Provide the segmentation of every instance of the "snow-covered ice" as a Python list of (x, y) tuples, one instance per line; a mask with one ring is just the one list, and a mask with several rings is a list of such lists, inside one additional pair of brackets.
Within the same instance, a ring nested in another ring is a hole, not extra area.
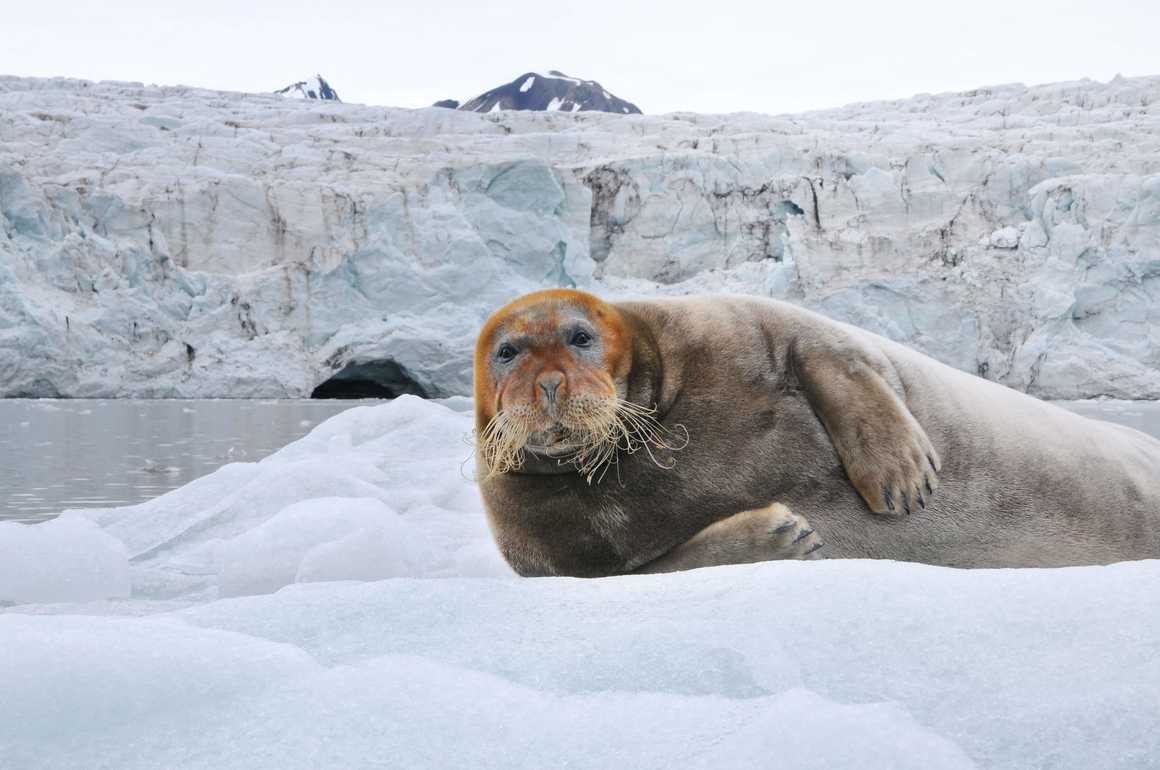
[(484, 317), (515, 295), (540, 287), (574, 285), (609, 296), (703, 292), (743, 292), (787, 299), (909, 344), (954, 366), (1048, 398), (1160, 398), (1160, 337), (1140, 331), (1160, 324), (1160, 77), (999, 86), (793, 115), (622, 115), (593, 112), (499, 110), (491, 115), (437, 108), (412, 110), (134, 84), (0, 77), (0, 394), (118, 397), (303, 396), (347, 365), (391, 361), (432, 396), (470, 393), (471, 341)]
[[(347, 410), (262, 462), (231, 465), (149, 503), (127, 508), (71, 513), (46, 526), (0, 525), (0, 596), (16, 604), (0, 609), (0, 762), (6, 768), (78, 768), (556, 767), (1089, 768), (1149, 767), (1160, 755), (1160, 561), (1053, 570), (966, 571), (874, 561), (783, 562), (601, 580), (515, 578), (490, 542), (471, 472), (467, 401), (438, 404), (406, 396), (388, 404)], [(92, 591), (26, 591), (52, 582), (73, 587), (88, 580)], [(108, 557), (107, 572), (77, 560), (82, 550)]]

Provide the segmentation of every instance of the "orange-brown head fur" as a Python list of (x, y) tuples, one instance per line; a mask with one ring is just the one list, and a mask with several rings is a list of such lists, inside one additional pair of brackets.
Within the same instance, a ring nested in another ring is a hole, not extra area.
[(651, 416), (651, 408), (627, 402), (627, 380), (633, 365), (633, 341), (630, 326), (617, 308), (592, 295), (580, 291), (559, 289), (535, 292), (515, 300), (496, 312), (482, 328), (476, 345), (474, 377), (477, 442), (482, 469), (489, 475), (516, 471), (522, 467), (526, 451), (575, 466), (589, 481), (614, 461), (618, 449), (631, 452), (645, 445), (664, 445), (663, 430)]
[[(554, 289), (532, 293), (516, 299), (493, 314), (484, 325), (477, 340), (474, 365), (474, 388), (477, 428), (483, 428), (501, 409), (541, 401), (545, 395), (536, 386), (536, 381), (548, 374), (563, 373), (564, 381), (560, 387), (560, 397), (588, 392), (608, 397), (614, 392), (614, 380), (625, 378), (631, 366), (631, 342), (627, 329), (616, 308), (590, 294), (574, 290)], [(569, 315), (578, 311), (600, 332), (604, 341), (602, 367), (597, 367), (579, 357), (559, 335), (559, 324)], [(499, 335), (527, 340), (522, 358), (510, 372), (497, 377), (489, 364), (495, 355)]]

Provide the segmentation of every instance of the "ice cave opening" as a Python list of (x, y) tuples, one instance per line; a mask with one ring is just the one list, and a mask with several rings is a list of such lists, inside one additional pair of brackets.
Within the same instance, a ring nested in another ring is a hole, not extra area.
[(416, 395), (425, 398), (430, 397), (425, 389), (409, 375), (405, 369), (396, 362), (390, 359), (348, 364), (314, 389), (311, 394), (311, 398), (320, 399), (352, 399), (375, 398), (391, 399), (406, 394)]

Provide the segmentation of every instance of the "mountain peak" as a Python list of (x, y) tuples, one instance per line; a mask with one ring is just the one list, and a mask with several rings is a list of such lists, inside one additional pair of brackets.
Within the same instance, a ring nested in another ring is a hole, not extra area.
[(567, 112), (598, 111), (620, 114), (640, 114), (641, 110), (636, 105), (613, 95), (598, 82), (571, 77), (557, 70), (548, 70), (546, 74), (535, 72), (526, 72), (508, 83), (488, 91), (466, 102), (458, 109), (467, 111), (488, 112), (507, 110), (561, 111)]
[(336, 101), (341, 102), (338, 94), (322, 76), (316, 75), (303, 81), (296, 82), (274, 92), (279, 95), (287, 96), (293, 98)]

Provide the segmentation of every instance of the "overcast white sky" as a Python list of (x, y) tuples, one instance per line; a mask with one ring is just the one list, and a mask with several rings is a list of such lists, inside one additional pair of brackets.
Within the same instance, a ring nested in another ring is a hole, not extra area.
[(131, 80), (245, 91), (269, 91), (320, 71), (348, 102), (417, 107), (445, 98), (466, 99), (530, 70), (554, 69), (595, 81), (650, 113), (684, 110), (704, 112), (752, 111), (779, 113), (1018, 81), (1031, 84), (1088, 77), (1104, 81), (1116, 75), (1160, 74), (1160, 0), (972, 0), (950, 4), (931, 0), (753, 2), (711, 0), (694, 3), (567, 2), (563, 0), (500, 2), (339, 0), (327, 3), (292, 0), (108, 0), (0, 0), (0, 74)]

